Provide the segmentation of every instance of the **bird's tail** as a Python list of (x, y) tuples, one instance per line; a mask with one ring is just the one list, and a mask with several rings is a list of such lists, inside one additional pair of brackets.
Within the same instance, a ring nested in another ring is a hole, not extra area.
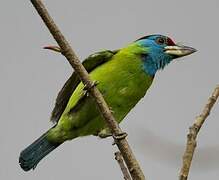
[(48, 131), (44, 134), (30, 145), (20, 153), (19, 162), (19, 163), (21, 167), (24, 171), (29, 171), (30, 169), (34, 169), (42, 158), (43, 158), (52, 151), (60, 145), (62, 143), (52, 143), (47, 140), (46, 136), (48, 132)]

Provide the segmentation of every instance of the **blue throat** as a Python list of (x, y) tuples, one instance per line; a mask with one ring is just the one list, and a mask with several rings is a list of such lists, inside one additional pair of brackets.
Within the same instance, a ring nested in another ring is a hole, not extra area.
[(146, 73), (152, 76), (154, 76), (158, 70), (163, 69), (166, 65), (170, 63), (173, 58), (174, 57), (172, 57), (164, 52), (164, 46), (157, 46), (152, 40), (148, 39), (144, 39), (136, 42), (142, 49), (142, 52), (143, 68)]
[(143, 68), (145, 72), (152, 76), (154, 76), (158, 70), (163, 69), (166, 65), (170, 63), (171, 59), (170, 58), (166, 58), (163, 56), (153, 56), (149, 54), (146, 54), (142, 56), (143, 64)]

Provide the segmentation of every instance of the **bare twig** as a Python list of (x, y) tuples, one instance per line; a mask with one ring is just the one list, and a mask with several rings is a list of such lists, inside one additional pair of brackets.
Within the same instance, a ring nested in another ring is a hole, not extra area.
[(131, 178), (127, 169), (124, 163), (123, 158), (120, 152), (118, 151), (116, 152), (115, 153), (115, 158), (117, 161), (123, 174), (124, 178), (124, 180), (131, 180)]
[(179, 179), (182, 180), (187, 180), (191, 164), (193, 156), (196, 146), (196, 140), (198, 133), (206, 119), (210, 113), (211, 110), (216, 101), (219, 96), (219, 86), (218, 84), (213, 93), (209, 99), (202, 112), (197, 118), (196, 116), (195, 122), (189, 129), (189, 133), (187, 136), (187, 140), (186, 149), (183, 156), (183, 164), (180, 173)]
[(89, 77), (88, 73), (82, 65), (71, 47), (61, 32), (58, 28), (46, 9), (41, 0), (31, 0), (31, 2), (46, 25), (61, 49), (62, 54), (63, 54), (74, 69), (80, 78), (84, 85), (88, 88), (91, 95), (94, 99), (98, 107), (100, 112), (104, 118), (113, 135), (115, 141), (125, 161), (131, 175), (134, 180), (141, 180), (145, 179), (144, 175), (131, 149), (124, 135), (124, 138), (115, 138), (117, 137), (121, 134), (123, 133), (107, 105), (102, 95), (98, 89), (94, 86), (93, 87), (93, 83)]

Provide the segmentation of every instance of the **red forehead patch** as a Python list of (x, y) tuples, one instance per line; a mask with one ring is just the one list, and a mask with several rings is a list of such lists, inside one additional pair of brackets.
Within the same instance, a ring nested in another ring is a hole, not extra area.
[(176, 45), (175, 44), (172, 39), (168, 38), (167, 39), (167, 45), (172, 46)]

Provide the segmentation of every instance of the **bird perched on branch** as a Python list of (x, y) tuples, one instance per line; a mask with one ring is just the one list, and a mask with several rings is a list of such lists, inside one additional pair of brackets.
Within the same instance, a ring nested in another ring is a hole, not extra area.
[[(91, 55), (82, 63), (89, 73), (91, 79), (96, 82), (96, 86), (100, 91), (111, 109), (116, 120), (120, 123), (129, 112), (146, 93), (153, 81), (155, 75), (158, 70), (162, 69), (174, 59), (194, 53), (196, 50), (190, 47), (177, 45), (168, 37), (161, 35), (151, 35), (140, 38), (123, 48), (114, 51), (106, 50)], [(64, 142), (81, 136), (94, 135), (104, 137), (111, 135), (110, 131), (106, 126), (105, 122), (99, 112), (97, 107), (86, 88), (79, 79), (76, 73), (73, 73), (59, 93), (56, 102), (55, 107), (52, 113), (51, 118), (55, 125), (29, 146), (20, 153), (19, 163), (22, 169), (26, 171), (34, 169), (41, 159)], [(45, 48), (60, 52), (61, 52), (59, 47), (55, 46), (50, 46)]]

